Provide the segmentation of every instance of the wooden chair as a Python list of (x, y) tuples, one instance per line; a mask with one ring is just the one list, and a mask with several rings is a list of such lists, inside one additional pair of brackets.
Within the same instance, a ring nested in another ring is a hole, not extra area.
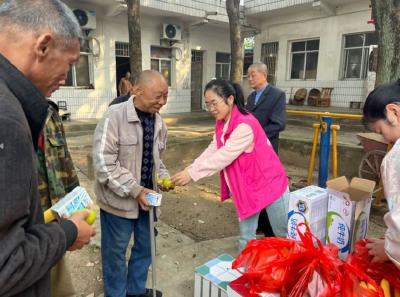
[(57, 101), (57, 104), (59, 108), (59, 114), (62, 120), (66, 120), (70, 121), (70, 118), (71, 114), (68, 110), (66, 101)]
[(317, 88), (316, 90), (315, 88), (310, 90), (309, 95), (307, 100), (307, 104), (310, 106), (317, 106), (317, 102), (320, 98), (321, 97), (321, 93)]
[(305, 100), (307, 96), (307, 89), (303, 88), (301, 88), (296, 91), (294, 95), (294, 98), (289, 100), (289, 103), (293, 105), (304, 105)]
[(320, 98), (316, 101), (316, 106), (321, 107), (329, 107), (331, 104), (331, 98), (332, 92), (334, 88), (322, 88), (321, 90), (321, 94)]

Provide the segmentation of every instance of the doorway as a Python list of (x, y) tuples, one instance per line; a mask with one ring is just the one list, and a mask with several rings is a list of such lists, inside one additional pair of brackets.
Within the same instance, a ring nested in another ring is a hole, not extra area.
[(192, 50), (191, 55), (191, 111), (202, 111), (202, 100), (203, 66), (203, 51)]
[(117, 95), (120, 96), (119, 92), (118, 91), (118, 85), (121, 79), (121, 78), (125, 76), (126, 72), (130, 72), (129, 50), (129, 44), (124, 42), (116, 42), (115, 45), (116, 67), (116, 85)]

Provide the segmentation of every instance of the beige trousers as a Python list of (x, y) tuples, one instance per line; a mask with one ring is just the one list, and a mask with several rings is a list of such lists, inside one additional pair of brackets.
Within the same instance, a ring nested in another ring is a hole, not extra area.
[(72, 281), (71, 274), (69, 270), (64, 256), (51, 270), (51, 297), (76, 297), (76, 293), (73, 286)]

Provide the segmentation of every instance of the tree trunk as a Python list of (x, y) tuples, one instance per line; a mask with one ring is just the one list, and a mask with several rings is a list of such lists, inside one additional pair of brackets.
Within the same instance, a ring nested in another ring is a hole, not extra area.
[(241, 36), (240, 11), (240, 0), (226, 0), (226, 8), (229, 20), (230, 31), (231, 53), (231, 59), (230, 80), (235, 83), (241, 84), (242, 80), (243, 68), (243, 40)]
[(376, 86), (396, 80), (400, 78), (400, 0), (371, 0), (372, 10), (372, 15), (375, 22), (375, 26), (378, 36), (378, 65), (376, 75), (376, 80), (375, 84)]
[(140, 11), (140, 0), (127, 0), (128, 23), (129, 39), (130, 68), (131, 72), (131, 80), (134, 84), (142, 71), (142, 62), (141, 39)]

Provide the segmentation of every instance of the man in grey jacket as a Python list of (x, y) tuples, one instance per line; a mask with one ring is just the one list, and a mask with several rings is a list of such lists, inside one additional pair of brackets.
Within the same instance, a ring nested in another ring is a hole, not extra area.
[(79, 59), (81, 33), (79, 25), (70, 9), (58, 0), (5, 0), (0, 2), (0, 186), (0, 296), (43, 297), (50, 297), (50, 285), (49, 270), (63, 255), (67, 249), (72, 250), (78, 249), (87, 244), (95, 230), (84, 221), (87, 213), (73, 215), (69, 220), (59, 223), (44, 224), (43, 214), (40, 204), (37, 184), (36, 151), (38, 144), (38, 137), (43, 127), (48, 110), (47, 97), (65, 82), (70, 65)]
[[(153, 296), (152, 290), (146, 288), (148, 269), (151, 263), (150, 235), (148, 205), (145, 198), (146, 193), (158, 190), (155, 176), (170, 177), (164, 165), (161, 158), (166, 145), (167, 129), (158, 111), (167, 103), (168, 86), (163, 76), (158, 72), (151, 70), (142, 71), (135, 89), (135, 96), (130, 97), (128, 101), (110, 106), (104, 117), (96, 127), (93, 146), (93, 159), (97, 177), (95, 190), (99, 207), (100, 206), (102, 258), (104, 285), (104, 292), (107, 297), (123, 297), (127, 296), (138, 297)], [(134, 239), (134, 245), (131, 252), (127, 269), (125, 259), (126, 249), (133, 233)], [(161, 291), (156, 291), (156, 297), (162, 296)]]

